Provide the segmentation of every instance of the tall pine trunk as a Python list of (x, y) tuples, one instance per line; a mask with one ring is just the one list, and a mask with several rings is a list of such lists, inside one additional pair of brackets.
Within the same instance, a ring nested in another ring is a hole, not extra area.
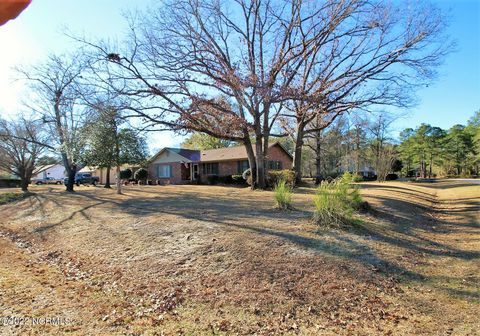
[(432, 170), (433, 162), (433, 158), (432, 154), (430, 158), (429, 173), (429, 178), (432, 178)]

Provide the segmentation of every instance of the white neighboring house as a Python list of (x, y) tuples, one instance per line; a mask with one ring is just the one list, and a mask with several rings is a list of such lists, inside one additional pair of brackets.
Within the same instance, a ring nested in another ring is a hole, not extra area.
[(46, 165), (38, 167), (33, 173), (32, 180), (49, 178), (58, 179), (62, 180), (66, 175), (64, 166), (60, 164), (49, 164), (51, 165)]

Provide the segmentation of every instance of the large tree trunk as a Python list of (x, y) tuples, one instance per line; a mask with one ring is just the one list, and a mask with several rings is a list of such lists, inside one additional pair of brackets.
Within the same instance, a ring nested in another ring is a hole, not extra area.
[(256, 183), (255, 187), (261, 189), (266, 189), (266, 185), (265, 164), (265, 154), (263, 150), (262, 141), (262, 136), (257, 134), (255, 146), (256, 150), (256, 173), (257, 171), (256, 178)]
[(20, 184), (22, 192), (28, 192), (28, 188), (29, 180), (24, 177), (21, 177), (21, 181)]
[(20, 172), (19, 176), (20, 178), (20, 186), (22, 191), (24, 192), (28, 192), (28, 183), (29, 185), (30, 176), (28, 176), (28, 173), (26, 169), (21, 169)]
[(61, 153), (63, 164), (68, 178), (67, 181), (66, 187), (66, 191), (70, 192), (74, 192), (74, 188), (76, 169), (76, 165), (70, 164), (68, 159), (66, 153)]
[(75, 179), (76, 171), (76, 167), (72, 166), (69, 165), (69, 168), (67, 169), (68, 179), (66, 187), (66, 191), (71, 192), (75, 191), (74, 190)]
[(293, 169), (295, 172), (295, 180), (296, 184), (301, 183), (302, 175), (302, 152), (304, 141), (304, 125), (302, 122), (298, 122), (297, 128), (296, 131), (295, 146), (293, 158)]
[(249, 137), (246, 137), (243, 143), (246, 149), (248, 159), (249, 163), (250, 173), (251, 171), (251, 177), (252, 181), (251, 188), (254, 189), (256, 181), (256, 168), (255, 153), (254, 153), (251, 141)]
[(110, 173), (111, 167), (109, 166), (105, 168), (107, 169), (106, 171), (106, 175), (104, 188), (111, 188), (110, 179)]
[[(62, 123), (62, 117), (60, 112), (60, 108), (61, 96), (63, 94), (59, 91), (55, 93), (55, 102), (54, 106), (55, 116), (55, 125), (57, 133), (59, 137), (61, 147), (65, 145), (65, 138), (64, 129)], [(76, 169), (77, 168), (75, 164), (71, 163), (68, 157), (66, 152), (62, 150), (61, 154), (64, 167), (68, 178), (66, 186), (66, 192), (73, 192), (74, 188)]]
[[(266, 187), (268, 187), (268, 176), (269, 164), (268, 166), (269, 158), (268, 148), (269, 146), (269, 140), (268, 135), (263, 137), (263, 152), (264, 156), (263, 165), (264, 169), (265, 183)], [(266, 133), (265, 133), (263, 134), (268, 134)]]
[(321, 167), (321, 131), (318, 131), (316, 137), (316, 151), (315, 149), (316, 157), (315, 162), (316, 172), (315, 183), (316, 185), (320, 184), (321, 180), (322, 180)]

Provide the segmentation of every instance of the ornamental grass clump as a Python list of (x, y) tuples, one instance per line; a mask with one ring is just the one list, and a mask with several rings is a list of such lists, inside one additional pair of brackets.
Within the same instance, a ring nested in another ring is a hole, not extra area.
[(314, 200), (315, 209), (314, 214), (314, 220), (317, 224), (329, 227), (339, 227), (351, 223), (353, 219), (353, 213), (361, 207), (363, 203), (362, 199), (360, 195), (358, 186), (352, 185), (353, 177), (350, 173), (346, 173), (341, 177), (330, 182), (326, 181), (322, 181), (317, 190)]
[(293, 209), (292, 208), (292, 189), (287, 183), (285, 180), (281, 180), (275, 184), (274, 191), (274, 196), (276, 208), (283, 210)]

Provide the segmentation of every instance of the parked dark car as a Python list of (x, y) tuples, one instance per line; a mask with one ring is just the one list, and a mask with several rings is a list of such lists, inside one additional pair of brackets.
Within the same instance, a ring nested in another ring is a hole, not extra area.
[[(74, 183), (78, 186), (81, 184), (85, 185), (92, 184), (90, 185), (95, 185), (100, 182), (99, 181), (99, 177), (95, 176), (94, 175), (93, 177), (91, 173), (77, 173), (75, 176), (75, 181)], [(64, 184), (67, 185), (68, 181), (68, 177), (64, 179)]]

